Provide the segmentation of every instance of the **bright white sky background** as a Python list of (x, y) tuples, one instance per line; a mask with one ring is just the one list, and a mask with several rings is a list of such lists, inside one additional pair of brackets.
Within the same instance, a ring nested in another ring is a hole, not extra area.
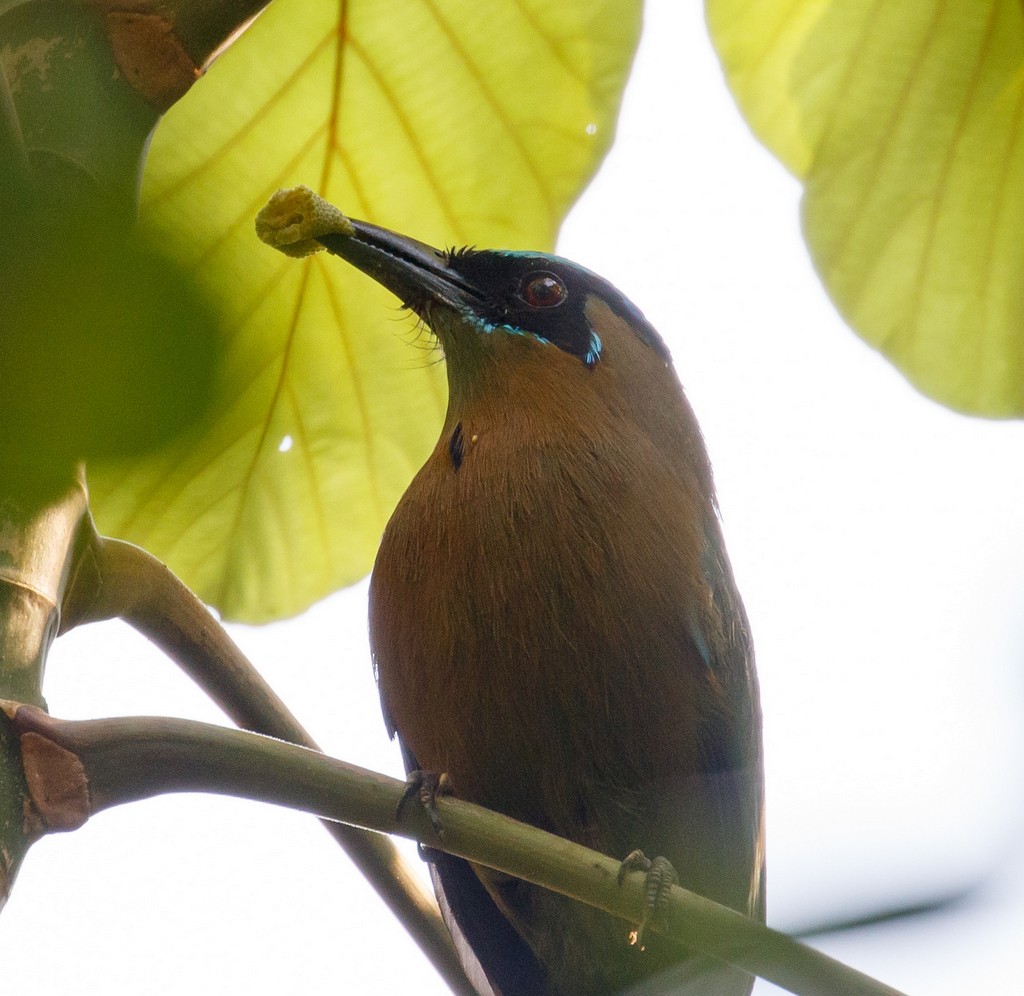
[[(715, 466), (729, 547), (754, 628), (763, 693), (768, 771), (769, 920), (789, 929), (928, 902), (976, 885), (971, 897), (949, 911), (820, 939), (831, 953), (914, 994), (1000, 993), (1019, 975), (1020, 938), (1024, 933), (1022, 804), (1024, 676), (1024, 425), (969, 421), (923, 399), (839, 321), (813, 273), (798, 231), (799, 186), (751, 137), (725, 89), (696, 2), (649, 0), (644, 37), (613, 152), (565, 226), (560, 251), (608, 277), (634, 299), (665, 337), (705, 432)], [(163, 798), (103, 814), (77, 833), (45, 840), (33, 848), (0, 923), (0, 963), (6, 992), (137, 994), (403, 993), (438, 994), (447, 991), (322, 829), (309, 817), (232, 800), (180, 796)], [(347, 760), (398, 775), (401, 761), (383, 731), (367, 653), (364, 584), (321, 603), (300, 619), (260, 630), (236, 629), (236, 638), (326, 749)], [(71, 719), (146, 712), (221, 721), (215, 709), (141, 639), (119, 624), (104, 624), (61, 638), (53, 654), (46, 689), (52, 712)], [(395, 334), (389, 316), (382, 316), (382, 334)]]

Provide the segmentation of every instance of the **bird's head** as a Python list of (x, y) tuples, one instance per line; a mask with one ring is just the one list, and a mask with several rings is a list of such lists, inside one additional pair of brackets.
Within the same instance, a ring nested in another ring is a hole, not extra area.
[(500, 426), (504, 440), (531, 440), (533, 445), (576, 439), (581, 451), (596, 452), (610, 446), (635, 455), (638, 468), (658, 452), (711, 491), (710, 473), (699, 429), (675, 375), (666, 345), (642, 312), (607, 280), (568, 260), (545, 253), (474, 249), (441, 250), (368, 223), (346, 219), (344, 232), (317, 236), (317, 242), (384, 285), (429, 326), (445, 353), (450, 393), (446, 435), (466, 420)]
[(444, 350), (453, 391), (472, 390), (472, 383), (488, 379), (488, 367), (503, 367), (507, 379), (510, 363), (520, 362), (574, 371), (583, 378), (605, 365), (625, 361), (621, 337), (636, 340), (628, 344), (631, 355), (638, 346), (653, 367), (670, 367), (670, 355), (662, 339), (636, 306), (606, 280), (569, 260), (543, 253), (466, 248), (441, 251), (411, 238), (353, 219), (351, 233), (324, 236), (318, 241), (389, 289), (427, 324)]

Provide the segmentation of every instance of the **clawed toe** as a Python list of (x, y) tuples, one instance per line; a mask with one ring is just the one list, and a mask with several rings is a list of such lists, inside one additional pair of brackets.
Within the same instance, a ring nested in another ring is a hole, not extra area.
[(645, 930), (672, 886), (678, 882), (678, 876), (672, 864), (665, 857), (656, 857), (651, 861), (641, 850), (633, 850), (621, 863), (618, 874), (618, 880), (620, 887), (629, 871), (642, 871), (646, 874), (644, 904), (643, 911), (635, 932), (635, 938), (631, 942), (641, 948)]
[(405, 790), (396, 808), (395, 819), (400, 819), (405, 808), (409, 801), (416, 797), (427, 814), (438, 837), (443, 836), (443, 828), (436, 806), (436, 796), (452, 793), (451, 783), (446, 774), (414, 770), (408, 774)]

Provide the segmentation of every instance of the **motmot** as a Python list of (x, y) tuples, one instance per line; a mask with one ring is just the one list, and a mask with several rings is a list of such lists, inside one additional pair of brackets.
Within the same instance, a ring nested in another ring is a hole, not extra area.
[[(752, 917), (764, 919), (764, 822), (761, 714), (748, 621), (726, 556), (708, 454), (662, 338), (636, 306), (606, 280), (566, 259), (538, 252), (438, 249), (371, 224), (354, 220), (318, 242), (392, 291), (431, 331), (444, 355), (449, 391), (447, 412), (437, 445), (402, 497), (384, 531), (371, 577), (369, 615), (371, 648), (387, 730), (399, 740), (407, 770), (446, 774), (456, 795), (618, 858), (639, 849), (670, 861), (681, 885)], [(449, 926), (472, 950), (481, 990), (509, 996), (570, 996), (628, 991), (716, 994), (749, 994), (752, 977), (647, 931), (642, 945), (628, 943), (629, 925), (572, 900), (437, 851), (431, 853), (433, 879)], [(665, 973), (665, 988), (642, 989)]]

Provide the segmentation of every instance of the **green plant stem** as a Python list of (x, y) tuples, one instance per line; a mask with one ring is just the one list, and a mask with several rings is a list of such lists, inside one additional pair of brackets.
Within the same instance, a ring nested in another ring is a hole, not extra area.
[(67, 588), (72, 585), (78, 559), (91, 534), (84, 483), (74, 470), (64, 480), (36, 477), (29, 468), (11, 466), (0, 458), (0, 477), (3, 499), (0, 503), (0, 695), (42, 705), (42, 678), (48, 650), (59, 629), (60, 610)]
[[(94, 536), (90, 569), (82, 572), (66, 603), (64, 630), (85, 622), (120, 617), (151, 640), (176, 662), (221, 708), (237, 726), (319, 751), (315, 742), (202, 603), (164, 564), (140, 548), (122, 541)], [(388, 838), (328, 820), (325, 825), (456, 993), (474, 994), (435, 903), (425, 895)]]
[[(457, 799), (439, 796), (436, 804), (444, 832), (439, 839), (421, 806), (406, 806), (399, 820), (395, 813), (406, 788), (403, 782), (280, 741), (191, 721), (157, 718), (133, 718), (73, 722), (56, 720), (30, 706), (7, 707), (17, 732), (55, 746), (63, 760), (56, 766), (66, 770), (69, 758), (81, 765), (83, 798), (76, 805), (91, 814), (112, 806), (168, 792), (209, 791), (270, 802), (378, 831), (405, 836), (580, 900), (635, 924), (644, 904), (644, 875), (633, 873), (618, 881), (620, 862), (537, 829)], [(686, 890), (674, 886), (649, 927), (805, 996), (900, 996), (896, 991), (796, 941)], [(33, 751), (23, 748), (30, 779), (46, 800), (47, 770), (54, 752), (43, 751), (36, 766)]]
[[(0, 514), (0, 695), (42, 706), (42, 679), (48, 652), (57, 631), (61, 601), (86, 532), (87, 516), (84, 485), (78, 479), (38, 490), (25, 485), (33, 476), (23, 469), (0, 463), (0, 480), (4, 483)], [(26, 851), (41, 830), (29, 817), (28, 797), (18, 739), (12, 735), (7, 723), (0, 717), (0, 908), (8, 897)]]

